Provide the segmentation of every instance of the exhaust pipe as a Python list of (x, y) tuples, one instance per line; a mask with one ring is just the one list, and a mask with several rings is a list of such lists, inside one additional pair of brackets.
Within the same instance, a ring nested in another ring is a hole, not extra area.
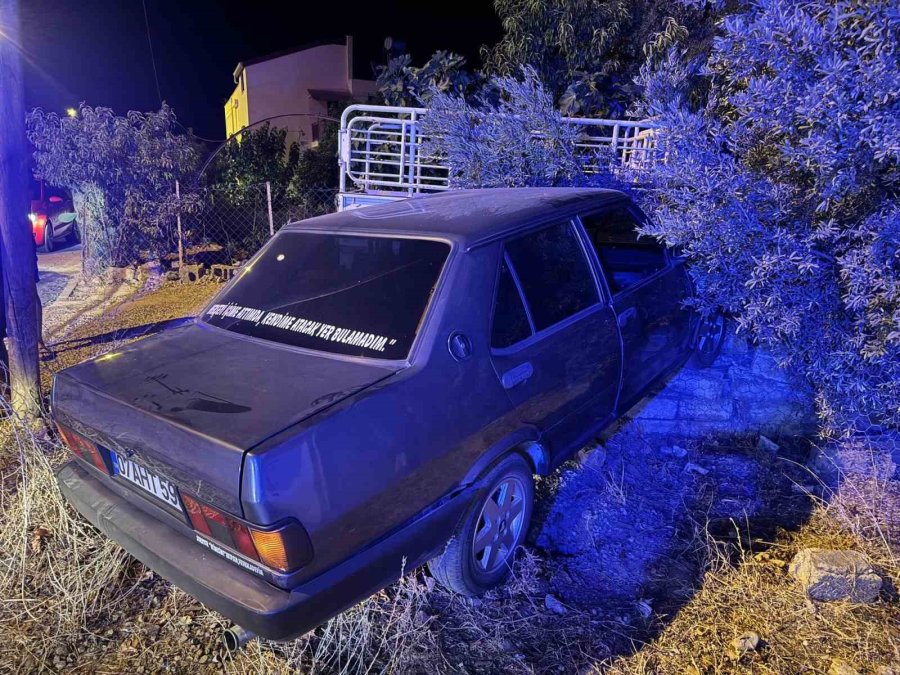
[(247, 643), (251, 640), (256, 637), (256, 634), (238, 625), (233, 625), (223, 631), (223, 642), (228, 652), (232, 654), (236, 652)]

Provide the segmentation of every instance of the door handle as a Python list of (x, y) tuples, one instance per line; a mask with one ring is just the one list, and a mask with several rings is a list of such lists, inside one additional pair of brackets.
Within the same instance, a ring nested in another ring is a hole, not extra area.
[(637, 309), (634, 307), (630, 307), (617, 316), (617, 322), (620, 327), (624, 327), (631, 319), (637, 317)]
[(501, 376), (501, 383), (505, 389), (511, 389), (520, 384), (528, 380), (533, 374), (533, 368), (531, 362), (525, 362), (508, 371)]

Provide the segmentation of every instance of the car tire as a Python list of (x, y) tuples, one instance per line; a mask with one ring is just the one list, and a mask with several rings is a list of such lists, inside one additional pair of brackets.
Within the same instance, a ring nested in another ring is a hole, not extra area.
[(437, 582), (449, 590), (467, 596), (478, 596), (503, 581), (510, 572), (516, 549), (524, 542), (532, 514), (534, 491), (533, 473), (530, 464), (519, 454), (510, 454), (493, 466), (482, 478), (476, 496), (441, 555), (429, 562), (428, 567)]
[(54, 234), (52, 224), (48, 221), (45, 226), (44, 233), (44, 243), (43, 247), (46, 252), (51, 252), (55, 250), (55, 243), (53, 239)]
[(705, 368), (712, 366), (722, 350), (725, 340), (727, 329), (727, 320), (723, 312), (717, 311), (705, 318), (701, 319), (697, 328), (697, 333), (694, 350), (694, 359), (698, 366)]

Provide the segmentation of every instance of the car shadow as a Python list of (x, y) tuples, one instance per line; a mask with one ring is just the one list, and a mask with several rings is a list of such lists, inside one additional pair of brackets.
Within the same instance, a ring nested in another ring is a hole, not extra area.
[[(814, 503), (805, 489), (812, 489), (812, 478), (804, 466), (811, 444), (803, 437), (779, 437), (777, 450), (758, 445), (757, 435), (713, 434), (704, 438), (676, 441), (645, 434), (640, 425), (629, 421), (603, 441), (540, 482), (527, 548), (519, 556), (517, 576), (474, 611), (470, 601), (456, 599), (439, 608), (442, 634), (465, 636), (464, 642), (447, 639), (441, 645), (449, 662), (493, 662), (488, 672), (503, 672), (514, 665), (501, 663), (508, 655), (535, 672), (586, 672), (602, 663), (634, 654), (660, 634), (683, 607), (702, 589), (704, 576), (714, 558), (739, 562), (741, 556), (767, 549), (780, 529), (795, 530), (810, 518)], [(495, 616), (504, 624), (502, 656), (485, 617)]]
[(126, 340), (131, 340), (149, 336), (162, 331), (180, 326), (192, 321), (194, 317), (180, 317), (127, 328), (119, 329), (96, 335), (65, 340), (47, 345), (56, 354), (65, 353), (70, 351), (83, 349), (87, 347), (96, 346)]

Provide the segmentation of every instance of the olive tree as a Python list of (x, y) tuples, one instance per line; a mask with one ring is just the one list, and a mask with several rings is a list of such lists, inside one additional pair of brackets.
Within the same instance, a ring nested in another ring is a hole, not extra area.
[(192, 196), (182, 193), (181, 200), (175, 197), (175, 181), (182, 181), (196, 169), (199, 153), (190, 136), (176, 132), (176, 118), (171, 108), (164, 104), (158, 112), (131, 112), (119, 117), (110, 108), (82, 106), (74, 117), (63, 117), (37, 109), (27, 115), (28, 136), (34, 149), (35, 173), (50, 184), (67, 188), (72, 191), (84, 243), (86, 273), (98, 272), (109, 266), (123, 266), (138, 263), (145, 251), (160, 257), (173, 250), (175, 239), (175, 216), (178, 211), (192, 208)]
[[(646, 231), (679, 248), (688, 256), (703, 308), (723, 306), (735, 315), (739, 328), (773, 350), (784, 364), (806, 375), (817, 391), (818, 407), (825, 431), (837, 433), (900, 425), (900, 130), (900, 26), (894, 1), (808, 0), (802, 3), (758, 0), (749, 11), (726, 18), (707, 63), (700, 70), (689, 67), (677, 52), (641, 74), (640, 82), (645, 92), (644, 112), (659, 119), (663, 161), (657, 164), (646, 200), (658, 221)], [(706, 78), (710, 95), (703, 106), (692, 106), (685, 95), (689, 78)]]

